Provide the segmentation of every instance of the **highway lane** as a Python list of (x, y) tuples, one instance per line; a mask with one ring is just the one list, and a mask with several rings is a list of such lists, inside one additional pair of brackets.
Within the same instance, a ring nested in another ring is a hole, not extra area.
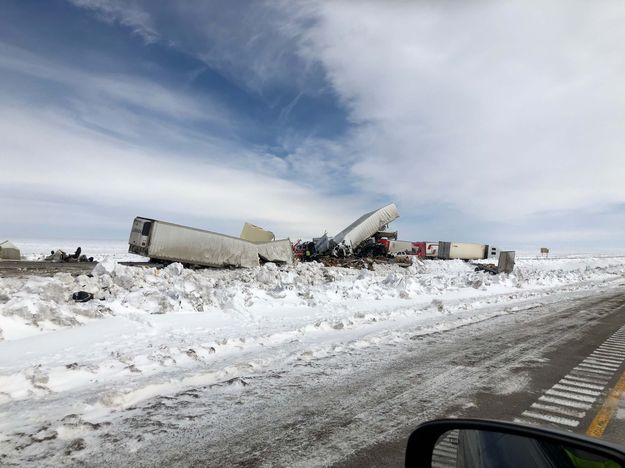
[[(404, 444), (410, 430), (420, 422), (437, 417), (464, 415), (512, 420), (519, 417), (545, 392), (590, 354), (625, 323), (625, 290), (615, 290), (590, 297), (579, 297), (518, 311), (446, 332), (420, 336), (415, 334), (409, 345), (382, 343), (375, 349), (368, 348), (345, 359), (337, 356), (311, 364), (306, 375), (290, 376), (287, 372), (278, 378), (261, 376), (246, 387), (223, 391), (222, 395), (233, 403), (228, 409), (206, 404), (200, 389), (195, 400), (188, 403), (183, 414), (195, 414), (194, 425), (166, 431), (167, 437), (142, 446), (131, 460), (147, 466), (163, 463), (167, 465), (314, 466), (333, 464), (340, 466), (398, 466), (402, 465)], [(145, 414), (140, 410), (133, 423), (140, 426)], [(159, 410), (152, 416), (165, 420), (172, 420)], [(164, 412), (179, 411), (172, 401)], [(587, 413), (590, 418), (599, 399)], [(584, 431), (585, 421), (577, 430)], [(107, 457), (103, 461), (116, 461)]]
[[(553, 424), (544, 415), (559, 415), (570, 424), (564, 428), (585, 433), (625, 369), (622, 363), (625, 314), (625, 288), (594, 292), (592, 296), (570, 294), (517, 304), (506, 313), (447, 331), (424, 334), (415, 327), (403, 329), (401, 339), (393, 339), (398, 333), (382, 334), (376, 344), (361, 348), (338, 347), (322, 358), (305, 359), (259, 372), (250, 369), (248, 375), (215, 385), (192, 387), (173, 395), (155, 397), (114, 413), (110, 420), (90, 427), (85, 446), (73, 451), (55, 440), (22, 464), (81, 466), (402, 466), (405, 442), (412, 428), (422, 421), (445, 416), (472, 416), (512, 420), (520, 418), (542, 425)], [(602, 438), (622, 441), (618, 406), (613, 412)]]
[[(504, 354), (514, 349), (519, 358), (509, 364), (513, 372), (500, 378), (499, 369), (495, 369), (494, 377), (486, 377), (480, 385), (466, 393), (462, 403), (449, 406), (435, 417), (475, 417), (513, 421), (589, 435), (625, 445), (625, 403), (622, 398), (624, 386), (625, 332), (625, 293), (615, 292), (551, 306), (531, 320), (516, 323), (500, 320), (502, 326), (480, 336), (480, 342), (499, 343), (496, 347)], [(397, 454), (403, 449), (409, 428), (398, 437), (367, 447), (339, 462), (336, 466), (361, 466), (365, 464), (379, 466), (401, 466), (402, 460)], [(467, 355), (472, 356), (473, 347), (468, 347)], [(525, 385), (514, 386), (515, 379)], [(604, 430), (597, 431), (600, 424), (605, 424)]]

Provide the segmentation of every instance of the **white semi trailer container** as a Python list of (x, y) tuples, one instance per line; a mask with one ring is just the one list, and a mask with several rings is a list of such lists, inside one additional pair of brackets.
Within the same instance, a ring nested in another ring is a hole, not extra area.
[(449, 258), (456, 259), (470, 260), (473, 259), (482, 259), (486, 258), (486, 250), (487, 246), (480, 244), (462, 243), (458, 243), (452, 242), (450, 247)]
[(264, 261), (276, 261), (288, 263), (292, 263), (292, 254), (290, 241), (286, 240), (267, 243), (254, 243), (238, 238), (217, 233), (148, 218), (136, 217), (133, 223), (129, 240), (129, 252), (148, 257), (152, 259), (215, 267), (254, 267), (259, 265), (261, 255)]
[(437, 254), (438, 258), (447, 259), (475, 260), (479, 259), (496, 258), (498, 255), (498, 251), (497, 247), (482, 244), (450, 242), (439, 241)]

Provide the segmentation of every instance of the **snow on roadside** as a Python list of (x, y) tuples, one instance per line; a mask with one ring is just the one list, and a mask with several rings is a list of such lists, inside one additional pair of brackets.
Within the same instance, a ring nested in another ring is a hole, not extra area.
[[(126, 408), (154, 396), (173, 394), (191, 386), (209, 385), (256, 373), (293, 370), (296, 363), (321, 359), (384, 341), (403, 340), (405, 334), (430, 334), (539, 304), (551, 295), (615, 286), (625, 282), (625, 257), (605, 257), (542, 259), (519, 259), (514, 274), (493, 276), (474, 270), (470, 264), (459, 261), (420, 261), (407, 268), (390, 265), (377, 266), (375, 271), (327, 268), (313, 262), (283, 268), (270, 263), (251, 270), (189, 270), (176, 263), (162, 269), (123, 266), (105, 256), (90, 275), (73, 276), (61, 272), (52, 277), (22, 277), (0, 278), (0, 442), (16, 431), (36, 430), (42, 419), (56, 421), (55, 438), (79, 431), (75, 428), (95, 423), (118, 409)], [(80, 290), (94, 294), (94, 300), (84, 303), (72, 302), (71, 294)], [(71, 416), (73, 424), (59, 423)]]

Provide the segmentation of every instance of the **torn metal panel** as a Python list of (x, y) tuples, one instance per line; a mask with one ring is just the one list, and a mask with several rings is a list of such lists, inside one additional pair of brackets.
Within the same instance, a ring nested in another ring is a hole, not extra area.
[(293, 264), (293, 254), (292, 245), (289, 239), (283, 239), (271, 242), (261, 243), (256, 243), (258, 250), (258, 254), (262, 260), (282, 264)]
[(323, 233), (325, 234), (319, 238), (314, 238), (313, 240), (315, 247), (315, 251), (318, 253), (324, 253), (328, 251), (332, 248), (332, 238), (328, 237), (327, 233)]
[(341, 246), (345, 249), (351, 251), (361, 243), (367, 239), (375, 235), (378, 231), (382, 230), (391, 222), (400, 217), (396, 204), (392, 203), (381, 208), (365, 214), (331, 239), (335, 246)]
[(275, 236), (273, 232), (264, 229), (255, 225), (246, 222), (244, 225), (239, 238), (249, 241), (254, 242), (271, 242), (275, 240)]
[(515, 251), (501, 251), (499, 256), (498, 267), (498, 271), (501, 273), (512, 273), (515, 263)]

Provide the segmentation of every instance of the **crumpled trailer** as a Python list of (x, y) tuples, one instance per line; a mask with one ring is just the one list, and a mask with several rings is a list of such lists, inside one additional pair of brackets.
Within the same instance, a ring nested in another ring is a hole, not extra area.
[(260, 265), (260, 254), (267, 261), (274, 261), (288, 263), (292, 263), (292, 255), (289, 240), (288, 252), (284, 241), (257, 244), (242, 239), (213, 232), (147, 218), (137, 217), (133, 223), (129, 240), (129, 252), (148, 257), (151, 259), (214, 267), (254, 267)]
[(293, 248), (290, 239), (282, 239), (269, 242), (255, 243), (258, 250), (258, 254), (261, 260), (268, 262), (271, 262), (283, 264), (293, 264)]
[(341, 256), (347, 256), (353, 254), (353, 251), (363, 242), (372, 237), (378, 232), (383, 229), (390, 223), (399, 217), (399, 213), (396, 204), (392, 203), (383, 207), (363, 215), (331, 239), (324, 235), (315, 244), (318, 253), (325, 253), (329, 251), (333, 254)]

